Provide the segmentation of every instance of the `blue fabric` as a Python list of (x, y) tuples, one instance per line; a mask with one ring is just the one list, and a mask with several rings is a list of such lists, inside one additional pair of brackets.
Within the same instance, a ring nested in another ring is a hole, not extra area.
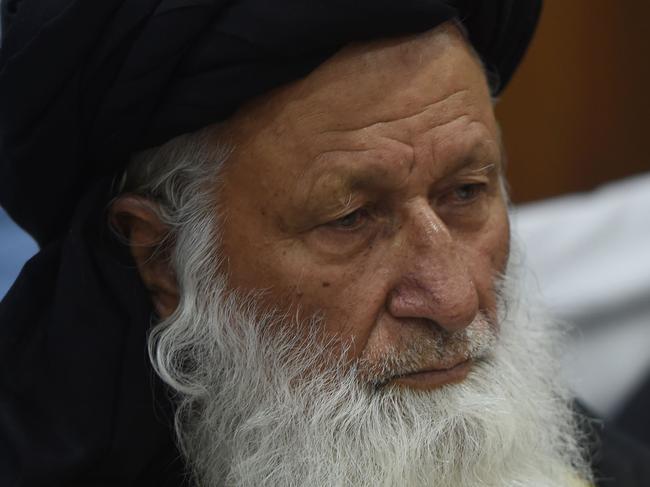
[(4, 210), (0, 207), (0, 299), (4, 296), (15, 280), (25, 262), (37, 252), (37, 246), (33, 239), (16, 225), (9, 217)]

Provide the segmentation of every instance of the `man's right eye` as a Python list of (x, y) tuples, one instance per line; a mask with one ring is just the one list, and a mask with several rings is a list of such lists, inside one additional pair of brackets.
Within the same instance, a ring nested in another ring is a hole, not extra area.
[(346, 231), (353, 231), (362, 227), (368, 219), (369, 215), (368, 211), (364, 208), (360, 208), (326, 224), (328, 226), (335, 229)]
[(377, 231), (377, 224), (372, 209), (362, 207), (347, 213), (337, 218), (320, 224), (307, 233), (308, 241), (313, 244), (315, 248), (324, 253), (337, 258), (348, 258), (365, 249), (369, 241), (373, 239)]

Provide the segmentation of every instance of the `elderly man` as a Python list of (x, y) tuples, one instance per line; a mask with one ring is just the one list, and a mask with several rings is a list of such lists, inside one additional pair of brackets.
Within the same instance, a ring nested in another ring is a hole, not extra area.
[[(538, 8), (537, 2), (408, 2), (312, 3), (240, 1), (104, 2), (59, 1), (55, 7), (28, 0), (2, 3), (5, 22), (0, 87), (7, 110), (2, 119), (2, 198), (10, 213), (39, 240), (43, 250), (27, 267), (2, 305), (2, 475), (8, 485), (402, 486), (574, 486), (613, 476), (619, 485), (647, 485), (648, 477), (636, 477), (644, 454), (617, 439), (629, 463), (606, 460), (609, 470), (592, 469), (587, 437), (557, 372), (558, 327), (533, 311), (520, 287), (510, 243), (502, 146), (491, 99), (511, 75), (531, 34)], [(183, 463), (168, 438), (172, 414)], [(144, 342), (147, 333), (150, 359), (159, 381), (146, 369)]]

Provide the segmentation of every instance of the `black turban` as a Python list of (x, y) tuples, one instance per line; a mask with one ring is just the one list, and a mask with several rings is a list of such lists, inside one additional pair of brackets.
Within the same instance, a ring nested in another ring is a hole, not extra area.
[(100, 0), (9, 0), (3, 2), (3, 38), (0, 59), (0, 202), (18, 223), (43, 244), (64, 232), (82, 193), (92, 180), (119, 170), (129, 153), (228, 117), (243, 101), (305, 74), (347, 42), (427, 30), (456, 16), (465, 22), (474, 45), (490, 71), (499, 76), (502, 86), (509, 80), (526, 47), (538, 15), (540, 0), (447, 1), (433, 0), (241, 0)]
[(0, 60), (0, 205), (41, 244), (41, 251), (27, 265), (0, 306), (0, 486), (65, 485), (179, 485), (182, 469), (169, 427), (170, 406), (164, 391), (147, 364), (146, 335), (151, 318), (151, 305), (127, 252), (106, 230), (104, 209), (111, 195), (111, 179), (123, 169), (130, 153), (229, 117), (244, 101), (304, 75), (349, 42), (425, 31), (453, 18), (461, 19), (488, 70), (500, 79), (499, 91), (509, 80), (529, 43), (542, 0), (3, 0)]

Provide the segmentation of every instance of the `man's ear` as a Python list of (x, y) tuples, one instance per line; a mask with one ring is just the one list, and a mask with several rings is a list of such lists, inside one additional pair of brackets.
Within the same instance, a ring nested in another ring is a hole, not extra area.
[(127, 241), (132, 256), (142, 279), (151, 296), (154, 307), (159, 317), (165, 319), (176, 309), (179, 299), (176, 277), (170, 262), (169, 250), (163, 242), (170, 229), (160, 219), (156, 211), (155, 203), (143, 197), (132, 195), (126, 195), (118, 198), (113, 202), (109, 210), (109, 218), (112, 225)]

